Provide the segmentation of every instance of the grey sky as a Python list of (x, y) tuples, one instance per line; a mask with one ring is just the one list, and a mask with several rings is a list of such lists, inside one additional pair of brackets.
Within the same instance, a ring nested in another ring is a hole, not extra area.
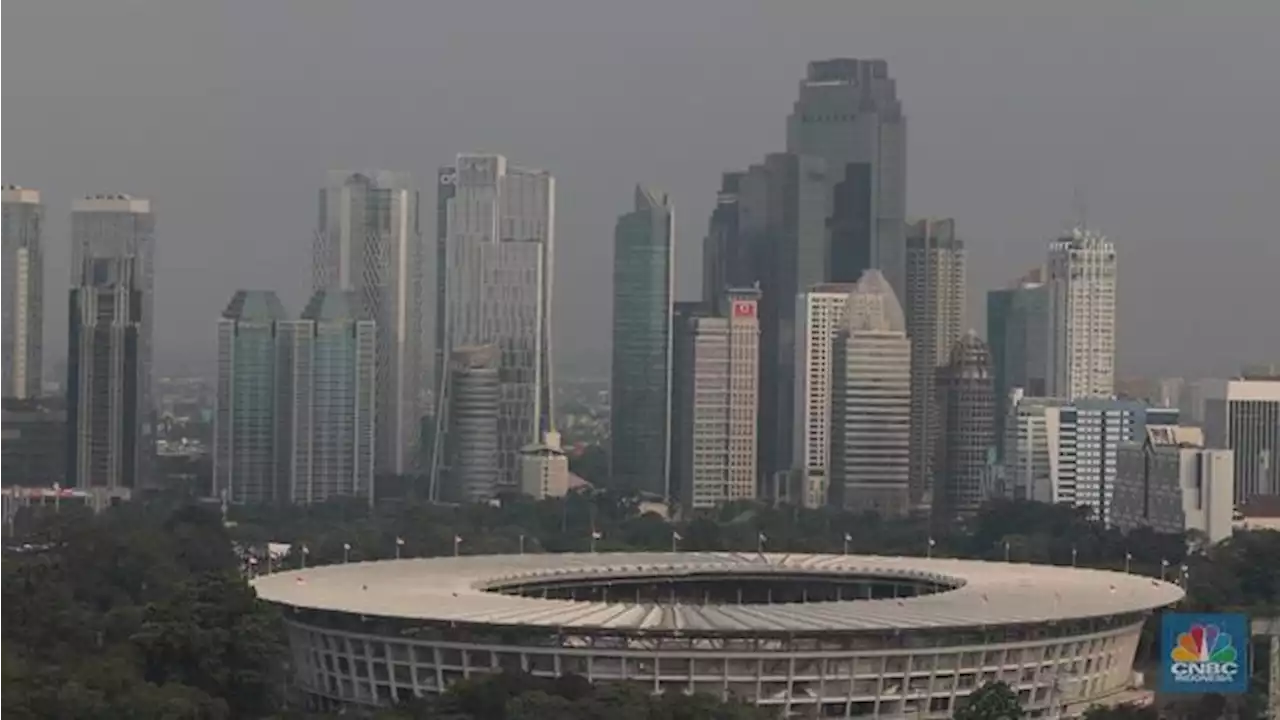
[(472, 0), (450, 3), (415, 0), (6, 0), (3, 4), (3, 180), (44, 190), (49, 213), (49, 343), (58, 357), (64, 348), (69, 201), (91, 191), (149, 195), (158, 214), (157, 335), (159, 361), (213, 362), (215, 318), (237, 287), (278, 289), (292, 313), (304, 304), (318, 191), (329, 168), (380, 168), (413, 172), (424, 187), (426, 213), (434, 206), (433, 169), (460, 151), (496, 152), (555, 173), (559, 184), (557, 364), (593, 371), (607, 364), (609, 268), (614, 218), (628, 209), (634, 182), (654, 182), (670, 192), (677, 210), (679, 291), (695, 295), (701, 238), (722, 170), (742, 167), (785, 145), (785, 121), (807, 60), (833, 56), (886, 57), (909, 116), (909, 214), (954, 216), (970, 247), (971, 325), (982, 329), (981, 296), (1043, 258), (1045, 242), (1072, 218), (1072, 186), (1086, 189), (1089, 224), (1115, 238), (1121, 253), (1121, 372), (1228, 373), (1245, 361), (1275, 360), (1280, 354), (1280, 237), (1275, 218), (1280, 189), (1280, 4), (1274, 0), (918, 0), (753, 1), (745, 0)]

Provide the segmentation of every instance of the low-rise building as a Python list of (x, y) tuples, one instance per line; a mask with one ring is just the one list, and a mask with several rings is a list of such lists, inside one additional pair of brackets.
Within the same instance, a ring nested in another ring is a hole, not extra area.
[(1231, 450), (1206, 448), (1203, 430), (1195, 427), (1172, 425), (1147, 426), (1144, 438), (1120, 445), (1117, 456), (1117, 469), (1111, 511), (1112, 524), (1126, 532), (1143, 526), (1165, 533), (1200, 532), (1213, 544), (1230, 537), (1233, 529), (1234, 489), (1234, 454)]

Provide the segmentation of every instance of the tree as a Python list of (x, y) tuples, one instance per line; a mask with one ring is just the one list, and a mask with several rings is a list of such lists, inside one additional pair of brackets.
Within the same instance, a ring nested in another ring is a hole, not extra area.
[(1016, 720), (1025, 716), (1025, 712), (1012, 689), (1004, 682), (997, 681), (988, 683), (977, 689), (961, 702), (954, 715), (954, 720)]

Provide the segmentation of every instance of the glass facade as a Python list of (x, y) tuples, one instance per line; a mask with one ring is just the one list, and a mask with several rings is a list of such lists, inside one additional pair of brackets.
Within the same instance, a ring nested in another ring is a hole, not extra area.
[(673, 247), (673, 212), (666, 196), (636, 187), (634, 211), (620, 217), (615, 230), (613, 284), (614, 292), (612, 338), (611, 393), (611, 480), (620, 487), (670, 498), (671, 368), (672, 357)]

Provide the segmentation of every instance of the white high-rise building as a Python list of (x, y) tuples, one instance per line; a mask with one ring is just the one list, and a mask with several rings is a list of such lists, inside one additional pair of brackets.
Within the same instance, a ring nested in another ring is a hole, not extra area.
[(559, 433), (553, 431), (546, 434), (543, 442), (529, 445), (522, 449), (521, 456), (522, 482), (522, 493), (539, 500), (551, 497), (564, 497), (568, 492), (570, 475), (567, 456), (562, 447)]
[(1210, 447), (1232, 449), (1235, 453), (1234, 459), (1235, 497), (1237, 503), (1244, 504), (1259, 496), (1280, 496), (1280, 380), (1270, 379), (1204, 380), (1196, 384), (1207, 441)]
[[(502, 381), (499, 438), (501, 490), (520, 488), (520, 450), (528, 444), (538, 442), (553, 428), (550, 323), (553, 270), (555, 213), (555, 181), (548, 172), (509, 165), (502, 155), (464, 154), (457, 157), (456, 176), (447, 184), (446, 219), (445, 325), (441, 337), (448, 349), (493, 344), (499, 348)], [(435, 458), (450, 428), (447, 373), (437, 395)], [(436, 461), (432, 473), (433, 494), (438, 492), (440, 463)]]
[(1047, 362), (1048, 366), (1046, 395), (1071, 399), (1082, 397), (1112, 397), (1115, 387), (1117, 263), (1114, 243), (1102, 236), (1077, 227), (1070, 234), (1051, 243), (1048, 260), (1049, 324)]
[(808, 291), (797, 296), (796, 389), (795, 393), (793, 471), (797, 478), (796, 501), (804, 507), (813, 508), (825, 506), (829, 501), (830, 478), (830, 425), (832, 382), (832, 344), (843, 319), (849, 296), (857, 287), (855, 283), (828, 283), (815, 286)]
[(423, 409), (420, 404), (424, 372), (422, 357), (424, 331), (423, 240), (418, 223), (419, 193), (408, 174), (381, 171), (366, 173), (333, 171), (320, 195), (320, 210), (313, 255), (313, 291), (354, 291), (361, 304), (362, 316), (374, 322), (378, 332), (377, 415), (375, 460), (378, 473), (405, 474), (412, 470), (417, 457), (417, 443)]
[(845, 509), (859, 512), (874, 511), (884, 516), (901, 515), (909, 511), (909, 454), (911, 395), (910, 372), (911, 341), (907, 338), (903, 311), (889, 282), (878, 269), (865, 272), (848, 298), (845, 313), (833, 343), (832, 358), (833, 373), (830, 428), (832, 495)]

